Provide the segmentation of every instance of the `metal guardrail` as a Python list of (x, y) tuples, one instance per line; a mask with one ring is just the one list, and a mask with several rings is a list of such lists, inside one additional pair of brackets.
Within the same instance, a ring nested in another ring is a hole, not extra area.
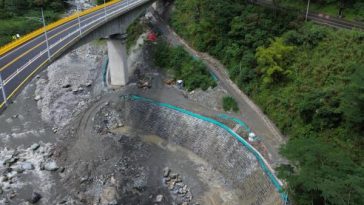
[[(86, 10), (82, 12), (78, 13), (77, 12), (69, 16), (47, 25), (45, 28), (48, 31), (53, 29), (59, 26), (78, 18), (78, 14), (80, 16), (84, 16), (93, 12), (97, 11), (114, 4), (115, 4), (122, 1), (120, 0), (114, 0), (105, 4), (99, 5)], [(29, 41), (43, 34), (44, 32), (44, 28), (40, 28), (16, 40), (11, 42), (0, 48), (0, 56)]]
[[(51, 63), (50, 59), (48, 59), (43, 62), (35, 68), (25, 77), (21, 81), (14, 90), (9, 91), (5, 89), (6, 85), (25, 70), (26, 68), (42, 56), (48, 50), (43, 50), (26, 62), (21, 66), (15, 70), (16, 71), (6, 78), (7, 79), (3, 79), (0, 71), (0, 114), (6, 108), (9, 103), (9, 100), (15, 96), (20, 90), (31, 78), (37, 72), (48, 63)], [(72, 37), (73, 38), (51, 55), (52, 58), (59, 55), (59, 53), (67, 47), (71, 45), (75, 41), (94, 29), (105, 21), (100, 22), (103, 19), (111, 19), (118, 15), (118, 13), (124, 11), (124, 12), (134, 8), (144, 2), (148, 1), (150, 0), (140, 0), (134, 1), (129, 3), (129, 0), (125, 0), (128, 6), (120, 7), (116, 6), (117, 9), (113, 11), (106, 13), (105, 11), (105, 16), (101, 16), (76, 30), (63, 37), (56, 42), (49, 46), (51, 49), (62, 43), (63, 41)], [(84, 12), (83, 15), (85, 15), (94, 11), (101, 10), (99, 9), (91, 9)], [(105, 8), (105, 6), (109, 6), (122, 1), (116, 0), (110, 3), (101, 8)], [(61, 23), (56, 23), (61, 25), (65, 22)], [(79, 35), (75, 36), (76, 33), (79, 33)], [(80, 29), (82, 29), (82, 33), (81, 35)], [(76, 18), (80, 15), (76, 13), (77, 14)], [(84, 31), (83, 28), (88, 28)], [(15, 43), (18, 43), (16, 42), (11, 43), (11, 44)]]

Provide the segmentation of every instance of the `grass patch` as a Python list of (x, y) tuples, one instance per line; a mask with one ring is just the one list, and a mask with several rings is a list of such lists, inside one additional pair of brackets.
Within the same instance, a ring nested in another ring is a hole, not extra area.
[(142, 35), (145, 29), (143, 24), (138, 20), (135, 20), (127, 29), (127, 35), (126, 46), (128, 51), (137, 41), (140, 36), (141, 35)]
[(231, 111), (238, 112), (239, 110), (239, 109), (238, 105), (236, 101), (233, 97), (229, 96), (224, 96), (222, 100), (223, 104), (223, 109), (226, 111)]

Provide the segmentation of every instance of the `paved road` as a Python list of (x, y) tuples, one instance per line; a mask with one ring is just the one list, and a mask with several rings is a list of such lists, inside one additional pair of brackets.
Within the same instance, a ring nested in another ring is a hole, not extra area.
[[(48, 58), (46, 39), (44, 34), (37, 37), (1, 56), (0, 57), (0, 111), (4, 109), (7, 101), (11, 100), (16, 94), (28, 81), (38, 71), (53, 60), (53, 58), (63, 52), (65, 48), (78, 41), (82, 36), (79, 27), (78, 19), (76, 19), (48, 31), (48, 35), (51, 59)], [(103, 24), (109, 19), (125, 13), (130, 9), (141, 5), (150, 0), (124, 0), (124, 1), (111, 5), (106, 8), (106, 17), (105, 14), (105, 8), (81, 17), (80, 20), (81, 28), (81, 32), (84, 33), (88, 32), (98, 27)]]

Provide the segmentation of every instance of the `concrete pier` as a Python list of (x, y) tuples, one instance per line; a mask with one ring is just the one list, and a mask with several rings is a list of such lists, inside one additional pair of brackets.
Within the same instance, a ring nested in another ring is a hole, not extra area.
[(128, 77), (127, 58), (127, 54), (125, 42), (124, 40), (116, 39), (108, 39), (107, 41), (109, 60), (110, 78), (110, 82), (111, 86), (119, 87), (120, 86), (125, 86), (128, 82)]

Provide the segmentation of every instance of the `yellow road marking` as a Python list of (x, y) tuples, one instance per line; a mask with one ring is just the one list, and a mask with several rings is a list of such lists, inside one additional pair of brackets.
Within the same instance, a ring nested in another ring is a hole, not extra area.
[(19, 84), (14, 90), (7, 98), (9, 100), (20, 88), (21, 87), (22, 87), (27, 80), (36, 72), (46, 63), (48, 62), (46, 61), (44, 62), (39, 66), (31, 73), (22, 81), (23, 82)]
[[(46, 60), (41, 64), (31, 73), (22, 81), (23, 82), (19, 84), (14, 90), (7, 98), (8, 100), (15, 95), (24, 84), (25, 83), (29, 80), (29, 78), (33, 75), (49, 61), (47, 60)], [(56, 51), (56, 53), (57, 53), (61, 50), (67, 46), (71, 43), (72, 43), (74, 39), (77, 39), (77, 37), (76, 37)], [(2, 107), (1, 105), (0, 108)]]
[[(75, 19), (79, 16), (86, 16), (86, 15), (102, 9), (109, 6), (117, 3), (121, 1), (119, 0), (114, 0), (105, 4), (99, 5), (84, 11), (78, 14), (76, 13), (70, 16), (64, 18), (52, 23), (47, 25), (46, 28), (48, 30), (52, 30), (52, 29), (71, 21)], [(42, 34), (43, 32), (43, 28), (40, 28), (26, 35), (15, 41), (13, 41), (0, 48), (0, 55), (2, 55), (10, 51), (32, 39)]]
[[(27, 81), (41, 68), (49, 61), (47, 60), (46, 60), (41, 64), (26, 77), (13, 91), (10, 95), (6, 97), (7, 100), (11, 100), (9, 99), (14, 96)], [(77, 37), (73, 39), (69, 42), (56, 51), (54, 55), (53, 53), (53, 56), (73, 42), (73, 41), (79, 37), (81, 36), (77, 36)], [(4, 98), (4, 102), (0, 104), (0, 108), (2, 108), (3, 107), (5, 103), (5, 99)], [(88, 29), (85, 31), (89, 31), (92, 27)], [(4, 90), (4, 87), (3, 88)]]
[[(0, 67), (0, 72), (4, 70), (12, 64), (33, 50), (37, 48), (46, 42), (44, 41), (41, 42), (22, 54), (15, 58), (7, 64), (5, 65), (1, 68)], [(62, 33), (63, 33), (76, 26), (78, 26), (78, 25), (77, 21), (76, 23), (69, 27), (64, 30), (61, 31), (53, 35), (49, 38), (49, 40), (54, 38), (61, 34)], [(99, 15), (101, 15), (100, 13)]]

